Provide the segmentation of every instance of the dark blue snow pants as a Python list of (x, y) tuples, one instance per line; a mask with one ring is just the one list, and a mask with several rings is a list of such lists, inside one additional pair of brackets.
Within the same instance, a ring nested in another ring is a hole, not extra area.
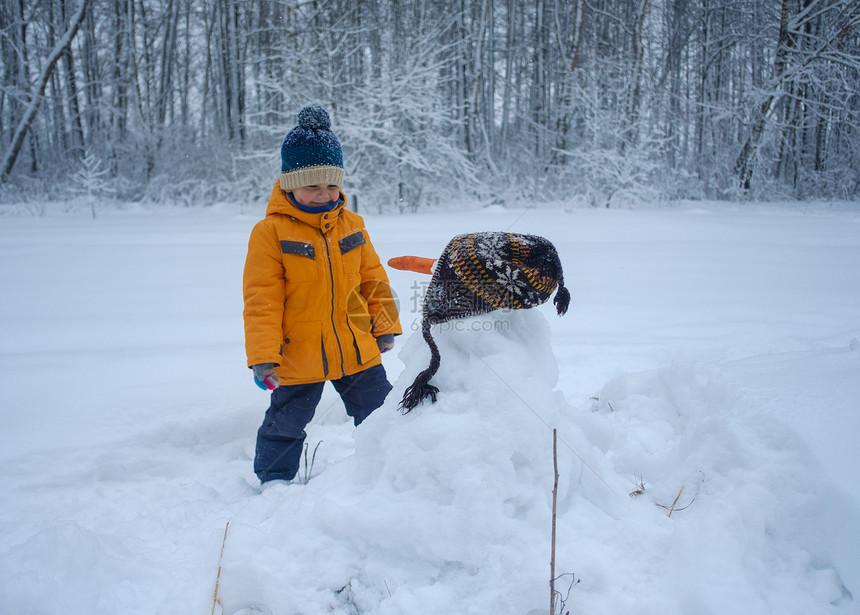
[[(254, 464), (254, 470), (261, 482), (278, 479), (291, 480), (298, 471), (306, 433), (304, 429), (313, 417), (321, 397), (325, 382), (280, 386), (272, 392), (270, 406), (266, 412), (264, 420), (258, 431)], [(388, 381), (384, 368), (381, 364), (331, 382), (343, 401), (347, 413), (357, 426), (383, 403), (392, 386)]]

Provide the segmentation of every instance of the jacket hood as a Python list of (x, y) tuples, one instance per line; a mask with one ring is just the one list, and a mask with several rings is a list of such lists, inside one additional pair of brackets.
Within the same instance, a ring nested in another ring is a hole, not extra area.
[(290, 216), (303, 222), (308, 225), (326, 232), (332, 227), (331, 222), (339, 216), (346, 207), (346, 195), (340, 191), (340, 204), (331, 210), (326, 212), (312, 213), (303, 211), (294, 204), (280, 186), (280, 182), (276, 181), (274, 185), (267, 205), (266, 216), (274, 214), (281, 214)]

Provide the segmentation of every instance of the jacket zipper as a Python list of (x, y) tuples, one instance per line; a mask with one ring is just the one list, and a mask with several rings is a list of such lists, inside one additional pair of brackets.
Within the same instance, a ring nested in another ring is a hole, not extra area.
[(331, 287), (331, 294), (330, 317), (332, 328), (340, 357), (340, 368), (341, 376), (345, 375), (344, 364), (344, 355), (341, 343), (337, 331), (335, 319), (335, 285), (330, 248), (326, 235), (322, 230), (320, 230), (326, 249), (326, 254), (330, 277)]

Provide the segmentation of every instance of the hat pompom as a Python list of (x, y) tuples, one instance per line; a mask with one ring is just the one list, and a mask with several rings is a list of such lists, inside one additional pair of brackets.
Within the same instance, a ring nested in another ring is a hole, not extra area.
[(330, 130), (331, 124), (330, 118), (327, 112), (321, 106), (306, 106), (297, 113), (297, 122), (300, 127), (307, 130)]

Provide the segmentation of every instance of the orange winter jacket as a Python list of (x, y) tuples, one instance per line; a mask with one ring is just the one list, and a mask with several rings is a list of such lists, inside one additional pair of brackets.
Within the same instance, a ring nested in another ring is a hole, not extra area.
[(265, 218), (256, 224), (251, 233), (243, 278), (245, 342), (248, 366), (265, 363), (277, 364), (276, 372), (283, 384), (299, 384), (334, 379), (361, 371), (382, 362), (375, 338), (385, 334), (400, 334), (402, 330), (387, 275), (371, 243), (362, 217), (346, 209), (346, 197), (341, 193), (342, 204), (330, 212), (308, 213), (296, 207), (276, 182), (269, 200)]

